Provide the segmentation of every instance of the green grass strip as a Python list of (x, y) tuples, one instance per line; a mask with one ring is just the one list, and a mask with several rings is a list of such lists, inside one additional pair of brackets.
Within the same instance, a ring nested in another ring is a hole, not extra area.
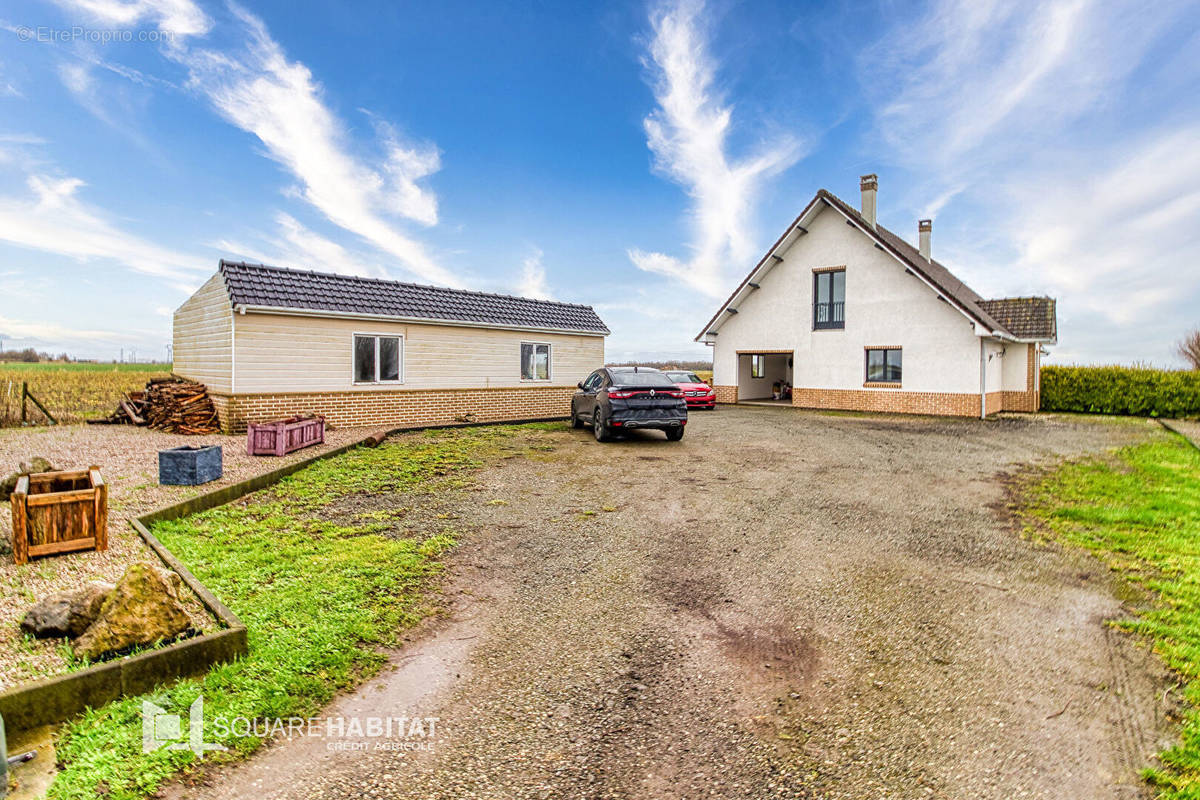
[(1184, 679), (1185, 710), (1180, 744), (1160, 755), (1162, 766), (1145, 770), (1143, 776), (1159, 789), (1160, 797), (1175, 800), (1200, 798), (1200, 557), (1200, 452), (1179, 438), (1124, 448), (1107, 457), (1098, 457), (1065, 464), (1029, 487), (1026, 510), (1035, 530), (1048, 531), (1060, 540), (1087, 548), (1136, 585), (1148, 591), (1154, 600), (1131, 620), (1119, 623), (1122, 628), (1151, 638), (1155, 651)]
[(456, 531), (449, 527), (431, 536), (400, 538), (378, 534), (382, 525), (369, 514), (365, 524), (335, 524), (320, 514), (321, 509), (348, 495), (402, 492), (455, 481), (454, 474), (503, 455), (526, 452), (529, 434), (564, 427), (557, 423), (434, 431), (405, 435), (373, 449), (362, 448), (315, 464), (240, 503), (227, 505), (184, 519), (156, 524), (153, 533), (247, 624), (250, 653), (245, 659), (216, 667), (202, 679), (183, 681), (150, 697), (127, 698), (92, 711), (64, 727), (57, 744), (62, 768), (48, 794), (50, 798), (130, 800), (151, 794), (176, 774), (194, 767), (197, 758), (190, 751), (159, 749), (143, 754), (141, 704), (145, 698), (174, 713), (184, 712), (198, 695), (204, 695), (207, 741), (225, 744), (231, 751), (206, 755), (206, 760), (231, 760), (248, 754), (262, 743), (256, 738), (219, 737), (212, 723), (216, 717), (259, 719), (315, 715), (335, 694), (366, 679), (386, 661), (385, 647), (395, 645), (399, 634), (434, 609), (429, 592), (443, 566), (438, 557), (455, 543)]

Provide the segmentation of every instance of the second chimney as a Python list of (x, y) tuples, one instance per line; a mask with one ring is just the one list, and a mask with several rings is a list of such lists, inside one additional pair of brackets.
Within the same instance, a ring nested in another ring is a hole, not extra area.
[(928, 219), (924, 219), (918, 221), (919, 235), (919, 254), (927, 261), (931, 261), (931, 240), (932, 220)]
[(860, 183), (862, 195), (861, 213), (865, 220), (872, 228), (876, 228), (876, 212), (877, 178), (876, 174), (861, 175)]

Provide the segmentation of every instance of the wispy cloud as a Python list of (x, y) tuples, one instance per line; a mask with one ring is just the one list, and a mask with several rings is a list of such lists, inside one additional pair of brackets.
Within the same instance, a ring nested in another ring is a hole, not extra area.
[(84, 184), (81, 179), (34, 174), (27, 178), (27, 194), (0, 196), (0, 241), (28, 248), (66, 256), (83, 261), (108, 260), (138, 272), (185, 283), (195, 278), (196, 273), (209, 268), (194, 257), (171, 250), (120, 228), (101, 211), (82, 201), (78, 195)]
[[(161, 338), (161, 332), (128, 328), (118, 330), (78, 328), (51, 322), (23, 320), (0, 316), (0, 329), (7, 340), (20, 340), (24, 346), (34, 346), (40, 348), (48, 345), (57, 350), (64, 348), (77, 353), (81, 347), (94, 352), (98, 345), (118, 346), (136, 344)], [(10, 342), (6, 341), (5, 348), (9, 348)]]
[(403, 268), (425, 281), (457, 286), (461, 279), (438, 264), (424, 244), (399, 227), (402, 219), (425, 227), (437, 224), (438, 216), (436, 195), (421, 182), (440, 169), (440, 153), (433, 145), (407, 143), (389, 122), (371, 116), (377, 137), (375, 158), (367, 159), (357, 155), (342, 120), (330, 109), (320, 85), (305, 64), (290, 60), (259, 18), (232, 2), (229, 6), (239, 40), (237, 45), (211, 49), (195, 44), (212, 29), (212, 21), (191, 0), (57, 0), (66, 5), (113, 24), (152, 23), (175, 34), (162, 52), (188, 70), (188, 87), (204, 98), (226, 121), (258, 138), (267, 153), (299, 182), (292, 193), (313, 206), (335, 225), (361, 238), (399, 262)]
[(313, 231), (288, 214), (279, 211), (275, 218), (277, 227), (274, 233), (254, 235), (253, 241), (222, 239), (213, 244), (225, 257), (247, 259), (278, 266), (327, 271), (370, 277), (389, 277), (387, 270), (380, 264), (361, 253), (353, 252), (339, 244)]
[(534, 252), (522, 260), (522, 268), (520, 281), (517, 288), (517, 293), (522, 296), (546, 300), (552, 299), (552, 295), (547, 283), (545, 267), (542, 262), (544, 252), (539, 248), (535, 248)]
[[(1194, 81), (1200, 72), (1193, 58), (1185, 76), (1171, 56), (1169, 34), (1185, 4), (1167, 2), (1146, 7), (1107, 0), (984, 0), (938, 0), (921, 18), (904, 20), (862, 52), (861, 83), (876, 108), (874, 142), (881, 161), (901, 165), (916, 178), (909, 205), (923, 216), (949, 213), (961, 235), (942, 245), (957, 257), (962, 275), (991, 293), (1050, 293), (1059, 296), (1061, 352), (1077, 360), (1154, 359), (1162, 362), (1186, 320), (1180, 301), (1198, 301), (1193, 283), (1176, 280), (1200, 240), (1185, 214), (1197, 215), (1200, 160), (1194, 145), (1200, 125), (1175, 105), (1175, 98), (1155, 98), (1155, 85)], [(1170, 76), (1156, 74), (1172, 62), (1176, 65)]]
[(689, 258), (683, 259), (662, 253), (631, 249), (628, 255), (639, 269), (669, 276), (713, 297), (727, 289), (729, 272), (744, 268), (753, 255), (752, 223), (754, 200), (764, 180), (794, 164), (800, 155), (799, 143), (787, 136), (763, 143), (757, 152), (742, 158), (732, 157), (727, 150), (734, 110), (714, 84), (717, 66), (708, 49), (708, 42), (701, 23), (705, 9), (701, 0), (681, 0), (656, 8), (651, 15), (653, 34), (646, 63), (651, 75), (657, 107), (644, 121), (648, 145), (654, 157), (655, 169), (684, 188), (691, 200), (690, 219), (694, 234)]
[(197, 4), (189, 0), (55, 0), (58, 4), (70, 10), (82, 12), (92, 19), (111, 25), (129, 27), (144, 24), (154, 25), (158, 30), (180, 38), (205, 34), (212, 28), (212, 21)]

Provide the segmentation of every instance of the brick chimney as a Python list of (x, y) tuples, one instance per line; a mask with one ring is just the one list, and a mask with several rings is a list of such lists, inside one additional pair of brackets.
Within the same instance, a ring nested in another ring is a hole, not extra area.
[(876, 212), (877, 178), (876, 174), (861, 175), (860, 183), (862, 196), (861, 211), (862, 215), (866, 221), (872, 228), (876, 228)]
[(919, 254), (927, 261), (931, 261), (931, 242), (932, 220), (928, 219), (924, 219), (918, 221), (919, 237)]

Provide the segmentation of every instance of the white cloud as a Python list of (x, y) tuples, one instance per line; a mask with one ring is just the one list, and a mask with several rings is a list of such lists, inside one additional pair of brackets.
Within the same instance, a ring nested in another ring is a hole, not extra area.
[[(57, 351), (62, 349), (75, 350), (81, 346), (93, 351), (100, 345), (112, 345), (117, 346), (140, 343), (147, 340), (154, 340), (162, 336), (161, 331), (142, 330), (124, 327), (118, 330), (74, 328), (51, 322), (21, 320), (0, 316), (0, 327), (6, 339), (14, 339), (32, 343), (39, 349), (47, 345)], [(11, 344), (6, 341), (5, 349)]]
[[(1011, 190), (1015, 210), (1009, 228), (1018, 250), (1017, 275), (1023, 284), (1060, 296), (1064, 311), (1125, 332), (1127, 341), (1117, 345), (1127, 360), (1150, 359), (1165, 363), (1172, 342), (1196, 321), (1194, 310), (1200, 306), (1200, 288), (1195, 253), (1200, 251), (1200, 168), (1199, 123), (1138, 140), (1124, 141), (1103, 158), (1089, 157), (1090, 169), (1075, 171), (1069, 180), (1019, 184)], [(1089, 351), (1086, 329), (1074, 331), (1066, 325), (1064, 342), (1077, 357), (1105, 359), (1106, 353)]]
[(31, 175), (27, 180), (28, 194), (0, 196), (0, 240), (11, 244), (70, 257), (84, 262), (99, 259), (110, 260), (138, 272), (179, 281), (193, 277), (196, 271), (208, 269), (193, 257), (166, 248), (117, 227), (100, 211), (83, 202), (77, 195), (84, 182), (77, 178), (55, 178), (44, 175)]
[(421, 181), (440, 170), (440, 153), (433, 145), (405, 143), (391, 124), (371, 116), (377, 133), (379, 153), (372, 161), (355, 154), (343, 123), (327, 104), (322, 88), (305, 64), (290, 60), (259, 18), (232, 2), (229, 6), (242, 40), (215, 50), (192, 46), (192, 41), (207, 34), (213, 23), (191, 0), (58, 0), (109, 24), (153, 23), (175, 35), (162, 52), (188, 70), (188, 87), (202, 95), (227, 122), (257, 137), (269, 155), (299, 181), (293, 193), (321, 212), (327, 219), (397, 260), (403, 268), (425, 281), (454, 286), (462, 285), (458, 277), (438, 264), (422, 243), (399, 228), (400, 219), (431, 227), (438, 222), (437, 198)]
[(1174, 59), (1168, 34), (1187, 4), (1168, 2), (1146, 6), (1110, 0), (983, 0), (939, 0), (919, 19), (904, 19), (864, 51), (859, 64), (863, 89), (875, 100), (877, 160), (902, 166), (917, 179), (904, 204), (924, 217), (941, 213), (952, 225), (941, 228), (942, 258), (953, 253), (959, 274), (987, 294), (1051, 294), (1059, 297), (1060, 343), (1057, 354), (1078, 361), (1150, 360), (1166, 364), (1171, 344), (1193, 320), (1186, 307), (1200, 302), (1200, 286), (1187, 277), (1200, 236), (1191, 223), (1200, 211), (1200, 151), (1195, 146), (1200, 130), (1193, 113), (1178, 106), (1178, 92), (1160, 89), (1195, 82), (1198, 62)]
[(754, 199), (764, 180), (791, 166), (799, 157), (799, 144), (788, 136), (764, 143), (757, 153), (737, 160), (727, 153), (733, 110), (714, 86), (716, 67), (699, 22), (705, 8), (699, 0), (681, 0), (658, 8), (650, 15), (654, 36), (650, 44), (648, 66), (653, 75), (654, 93), (658, 106), (643, 122), (657, 170), (686, 189), (691, 201), (690, 220), (694, 233), (690, 258), (684, 259), (661, 253), (632, 249), (627, 254), (640, 269), (668, 276), (715, 297), (727, 289), (732, 271), (744, 270), (753, 256), (752, 220)]
[(426, 281), (459, 286), (458, 279), (435, 262), (421, 243), (397, 229), (395, 218), (406, 218), (427, 226), (437, 223), (436, 197), (417, 182), (439, 168), (439, 155), (434, 148), (402, 145), (391, 129), (385, 129), (382, 145), (385, 156), (380, 167), (371, 166), (350, 153), (343, 125), (325, 104), (320, 87), (303, 63), (289, 61), (259, 19), (237, 7), (233, 8), (247, 35), (246, 46), (216, 51), (177, 52), (175, 56), (189, 69), (191, 86), (203, 94), (227, 121), (256, 136), (266, 147), (268, 154), (300, 180), (299, 195), (337, 225), (357, 235), (400, 261), (405, 268)]
[(146, 23), (154, 24), (159, 30), (177, 37), (204, 35), (211, 29), (212, 22), (193, 0), (55, 0), (61, 5), (69, 9), (82, 12), (93, 20), (108, 25), (130, 27)]
[(271, 265), (382, 278), (391, 277), (382, 266), (360, 253), (353, 253), (341, 245), (311, 230), (286, 213), (278, 212), (275, 218), (277, 229), (274, 234), (254, 236), (260, 243), (255, 244), (227, 239), (220, 240), (213, 245), (227, 258), (247, 259)]
[(519, 295), (536, 299), (549, 300), (552, 296), (546, 280), (546, 272), (542, 262), (543, 252), (539, 249), (535, 249), (535, 252), (523, 260), (521, 278), (517, 291)]

